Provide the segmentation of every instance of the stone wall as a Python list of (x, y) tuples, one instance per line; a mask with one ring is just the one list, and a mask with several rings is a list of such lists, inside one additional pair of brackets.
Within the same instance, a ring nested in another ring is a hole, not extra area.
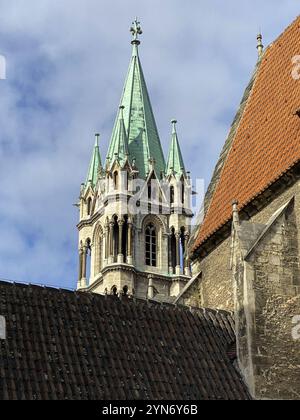
[(196, 300), (198, 300), (200, 295), (199, 306), (233, 311), (234, 305), (232, 279), (232, 272), (230, 268), (231, 242), (231, 238), (229, 238), (224, 241), (212, 252), (204, 259), (202, 261), (194, 263), (192, 269), (193, 273), (202, 272), (202, 280), (200, 284), (200, 289), (196, 293)]
[[(300, 340), (295, 340), (292, 334), (293, 324), (293, 318), (300, 314), (300, 289), (298, 235), (296, 206), (292, 200), (290, 204), (266, 230), (264, 235), (258, 238), (258, 242), (249, 256), (245, 259), (241, 256), (246, 253), (243, 244), (239, 243), (240, 249), (235, 244), (234, 251), (235, 256), (234, 273), (236, 292), (236, 304), (235, 308), (239, 363), (243, 374), (253, 396), (258, 399), (300, 399)], [(245, 228), (242, 223), (240, 229), (240, 238)]]

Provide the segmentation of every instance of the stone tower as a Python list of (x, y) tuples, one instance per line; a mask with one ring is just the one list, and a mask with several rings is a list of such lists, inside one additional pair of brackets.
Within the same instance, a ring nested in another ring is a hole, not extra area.
[(132, 293), (139, 297), (146, 297), (172, 301), (181, 291), (191, 277), (190, 266), (186, 251), (186, 244), (189, 239), (192, 214), (190, 208), (191, 186), (189, 173), (185, 169), (176, 128), (176, 121), (172, 120), (172, 129), (171, 144), (168, 159), (166, 164), (139, 56), (138, 47), (140, 43), (139, 37), (142, 33), (140, 24), (136, 19), (131, 29), (132, 37), (132, 56), (109, 146), (106, 161), (102, 164), (99, 149), (99, 135), (97, 134), (87, 178), (81, 188), (79, 206), (80, 211), (79, 234), (79, 269), (78, 288), (98, 293)]

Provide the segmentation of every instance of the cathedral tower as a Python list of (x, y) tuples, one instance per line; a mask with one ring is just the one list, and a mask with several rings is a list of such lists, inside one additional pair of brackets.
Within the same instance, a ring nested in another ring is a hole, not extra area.
[(189, 174), (185, 169), (178, 138), (175, 119), (172, 123), (171, 144), (167, 164), (166, 164), (140, 60), (138, 48), (140, 44), (139, 36), (143, 33), (137, 19), (131, 29), (132, 37), (132, 56), (109, 146), (106, 161), (102, 164), (99, 149), (99, 135), (97, 135), (86, 181), (81, 187), (79, 206), (80, 211), (79, 234), (79, 268), (78, 289), (91, 291), (97, 293), (129, 293), (139, 297), (146, 297), (172, 301), (180, 292), (191, 277), (190, 265), (186, 250), (186, 244), (189, 239), (192, 214), (190, 208), (191, 186)]

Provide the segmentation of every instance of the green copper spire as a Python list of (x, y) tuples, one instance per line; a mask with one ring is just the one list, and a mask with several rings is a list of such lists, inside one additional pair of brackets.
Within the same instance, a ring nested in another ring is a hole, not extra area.
[(93, 187), (96, 185), (98, 176), (98, 172), (102, 165), (101, 164), (101, 160), (99, 148), (99, 139), (100, 135), (96, 133), (95, 138), (96, 136), (92, 157), (90, 163), (87, 177), (86, 181), (86, 185), (87, 187), (90, 183)]
[(185, 168), (179, 143), (176, 128), (177, 121), (176, 120), (172, 120), (172, 134), (171, 145), (169, 153), (167, 165), (167, 169), (166, 171), (167, 175), (174, 173), (177, 175), (180, 175), (185, 174)]
[(119, 109), (118, 122), (116, 128), (113, 133), (109, 152), (110, 162), (112, 165), (114, 162), (116, 158), (122, 166), (128, 158), (129, 153), (128, 148), (128, 142), (127, 135), (124, 123), (124, 106), (120, 106)]
[[(139, 171), (139, 176), (144, 179), (149, 169), (149, 160), (154, 159), (156, 163), (155, 169), (158, 174), (165, 169), (165, 161), (157, 129), (149, 96), (146, 85), (138, 52), (138, 48), (140, 41), (137, 36), (143, 34), (140, 25), (136, 18), (131, 29), (133, 37), (132, 43), (133, 47), (132, 56), (120, 103), (124, 107), (124, 123), (127, 134), (128, 142), (128, 149), (131, 161), (135, 158), (135, 163)], [(117, 117), (114, 127), (108, 153), (108, 158), (110, 162), (114, 160), (114, 140), (117, 136), (116, 132), (119, 128), (119, 118)]]

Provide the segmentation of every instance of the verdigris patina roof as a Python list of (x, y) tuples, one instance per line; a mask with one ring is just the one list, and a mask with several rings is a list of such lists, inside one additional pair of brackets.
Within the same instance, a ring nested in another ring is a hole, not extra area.
[(93, 187), (96, 185), (98, 176), (98, 172), (102, 164), (101, 163), (101, 158), (99, 148), (99, 134), (96, 134), (96, 138), (94, 147), (88, 171), (88, 174), (86, 180), (86, 186), (87, 186), (91, 183)]
[(169, 175), (173, 173), (177, 175), (180, 175), (185, 174), (185, 167), (180, 147), (177, 133), (176, 126), (177, 121), (176, 120), (172, 120), (172, 136), (170, 149), (168, 157), (167, 165), (166, 170), (166, 174)]
[[(135, 158), (135, 163), (139, 171), (139, 176), (144, 179), (149, 169), (149, 159), (154, 159), (156, 164), (155, 167), (157, 173), (164, 172), (165, 168), (165, 161), (161, 144), (153, 112), (145, 80), (139, 56), (138, 49), (140, 42), (137, 37), (141, 32), (139, 24), (136, 20), (132, 29), (134, 38), (132, 42), (133, 48), (131, 60), (121, 99), (120, 105), (124, 107), (124, 123), (128, 139), (129, 156), (131, 161)], [(116, 144), (116, 134), (119, 124), (119, 115), (118, 115), (114, 126), (107, 157), (110, 161), (114, 160), (114, 156)]]

